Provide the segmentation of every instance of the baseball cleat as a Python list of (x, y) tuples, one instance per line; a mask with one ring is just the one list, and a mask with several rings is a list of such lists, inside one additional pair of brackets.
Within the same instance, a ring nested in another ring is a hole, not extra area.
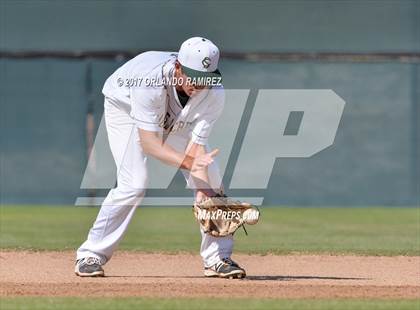
[(205, 267), (204, 272), (205, 277), (215, 277), (233, 279), (239, 279), (244, 278), (246, 277), (246, 273), (244, 269), (239, 266), (239, 265), (229, 258), (224, 258), (218, 263), (211, 267)]
[(75, 274), (81, 277), (103, 277), (104, 275), (104, 271), (101, 265), (100, 259), (99, 259), (95, 257), (85, 257), (87, 258), (80, 259), (76, 261), (75, 272)]

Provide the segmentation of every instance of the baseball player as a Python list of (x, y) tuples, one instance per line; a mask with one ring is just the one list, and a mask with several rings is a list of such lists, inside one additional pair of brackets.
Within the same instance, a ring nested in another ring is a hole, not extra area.
[[(189, 187), (194, 189), (196, 203), (210, 196), (220, 194), (222, 187), (220, 174), (215, 160), (218, 150), (209, 150), (208, 139), (214, 124), (222, 112), (225, 98), (224, 89), (220, 83), (221, 75), (218, 69), (219, 50), (210, 40), (200, 37), (194, 37), (187, 40), (182, 44), (178, 53), (149, 51), (141, 54), (126, 63), (118, 69), (107, 79), (103, 88), (105, 121), (111, 150), (117, 167), (117, 187), (110, 190), (88, 235), (87, 240), (78, 248), (75, 270), (76, 275), (84, 277), (104, 276), (103, 265), (110, 260), (125, 232), (137, 206), (141, 203), (144, 196), (148, 178), (147, 158), (153, 156), (166, 164), (181, 168)], [(233, 244), (232, 234), (221, 237), (215, 237), (201, 230), (202, 239), (200, 252), (204, 265), (204, 276), (209, 277), (219, 277), (240, 278), (245, 277), (245, 270), (231, 259)]]

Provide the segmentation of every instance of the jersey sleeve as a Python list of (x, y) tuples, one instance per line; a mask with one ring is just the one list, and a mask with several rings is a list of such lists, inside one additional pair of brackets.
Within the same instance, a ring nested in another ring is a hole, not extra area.
[(148, 87), (133, 87), (130, 92), (131, 102), (131, 111), (130, 115), (136, 122), (137, 127), (148, 131), (152, 131), (161, 132), (163, 129), (159, 125), (165, 113), (165, 101), (161, 98), (166, 98), (162, 93), (161, 89), (159, 89)]
[(225, 101), (225, 94), (223, 88), (219, 88), (211, 90), (213, 92), (207, 109), (198, 119), (192, 131), (192, 135), (191, 139), (193, 143), (195, 143), (203, 145), (207, 144), (211, 131), (215, 123), (220, 116), (223, 110)]

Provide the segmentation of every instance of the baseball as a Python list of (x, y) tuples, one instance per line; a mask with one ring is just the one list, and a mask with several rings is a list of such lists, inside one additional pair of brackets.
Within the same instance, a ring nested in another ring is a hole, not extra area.
[(246, 210), (243, 213), (243, 219), (246, 224), (253, 225), (257, 223), (258, 222), (260, 213), (258, 213), (260, 212), (256, 209), (251, 208)]

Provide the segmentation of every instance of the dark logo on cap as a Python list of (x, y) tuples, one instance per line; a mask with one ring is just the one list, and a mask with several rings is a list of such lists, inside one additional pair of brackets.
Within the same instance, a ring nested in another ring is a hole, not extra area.
[(203, 67), (207, 69), (207, 67), (208, 69), (211, 63), (211, 59), (209, 57), (205, 57), (202, 61), (202, 63)]

